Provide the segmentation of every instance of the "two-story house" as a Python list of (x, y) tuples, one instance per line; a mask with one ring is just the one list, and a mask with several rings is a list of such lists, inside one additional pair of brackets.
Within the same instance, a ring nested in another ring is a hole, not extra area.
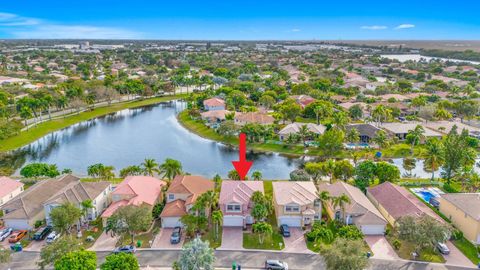
[(103, 212), (102, 217), (104, 224), (106, 224), (106, 220), (116, 212), (121, 207), (129, 205), (140, 206), (145, 205), (152, 209), (158, 203), (162, 200), (162, 189), (167, 184), (163, 181), (151, 176), (128, 176), (116, 187), (112, 193), (112, 204)]
[(19, 194), (24, 190), (24, 184), (19, 181), (16, 181), (8, 177), (4, 177), (0, 176), (0, 206), (1, 206), (9, 201)]
[(201, 176), (185, 175), (177, 175), (173, 180), (169, 188), (166, 193), (166, 204), (161, 214), (162, 228), (170, 228), (178, 226), (183, 226), (180, 220), (182, 216), (186, 215), (191, 209), (200, 195), (210, 190), (214, 190), (214, 182)]
[(225, 110), (226, 108), (225, 102), (223, 99), (217, 98), (214, 97), (214, 98), (207, 99), (203, 101), (204, 108), (206, 111)]
[(254, 219), (251, 215), (251, 210), (253, 206), (251, 199), (254, 192), (258, 191), (262, 193), (264, 192), (263, 181), (237, 181), (227, 180), (222, 182), (222, 184), (219, 201), (219, 207), (223, 214), (223, 226), (230, 227), (244, 227), (247, 225), (254, 223)]
[(287, 225), (291, 227), (300, 227), (310, 225), (316, 220), (320, 220), (321, 216), (321, 203), (316, 194), (317, 190), (315, 186), (312, 182), (273, 182), (273, 196), (274, 204), (278, 225)]
[(475, 244), (480, 244), (480, 193), (450, 193), (446, 194), (442, 194), (439, 200), (439, 208), (440, 212), (446, 215), (458, 229), (462, 231), (466, 239)]

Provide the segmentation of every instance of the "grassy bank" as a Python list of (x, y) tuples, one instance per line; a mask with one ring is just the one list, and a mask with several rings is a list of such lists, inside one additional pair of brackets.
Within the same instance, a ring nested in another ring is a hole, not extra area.
[[(234, 146), (238, 145), (238, 138), (223, 136), (217, 133), (212, 129), (208, 127), (200, 120), (191, 119), (187, 111), (183, 111), (177, 117), (180, 124), (190, 131), (204, 138)], [(320, 149), (312, 147), (306, 148), (300, 145), (290, 145), (267, 143), (248, 143), (248, 149), (251, 150), (261, 152), (274, 152), (287, 155), (298, 156), (306, 155), (311, 156), (324, 156)], [(382, 158), (397, 158), (410, 156), (410, 146), (406, 144), (395, 144), (388, 148), (380, 150), (372, 149), (355, 151), (365, 158), (373, 157), (377, 151), (382, 152)], [(342, 150), (333, 158), (351, 158), (354, 151)], [(414, 156), (420, 156), (422, 151), (421, 145), (414, 148)]]
[(77, 123), (119, 111), (125, 109), (134, 108), (172, 100), (184, 97), (186, 95), (178, 95), (174, 96), (157, 97), (141, 100), (130, 101), (112, 104), (111, 106), (101, 107), (88, 111), (82, 112), (78, 114), (56, 119), (42, 123), (28, 130), (24, 131), (13, 137), (4, 140), (0, 140), (0, 152), (4, 152), (16, 149), (32, 142), (50, 133), (67, 127)]

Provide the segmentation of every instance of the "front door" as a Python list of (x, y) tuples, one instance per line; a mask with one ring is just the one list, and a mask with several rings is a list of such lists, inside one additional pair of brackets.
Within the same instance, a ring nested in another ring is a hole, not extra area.
[(311, 224), (311, 220), (313, 220), (309, 217), (304, 217), (304, 225), (310, 225)]

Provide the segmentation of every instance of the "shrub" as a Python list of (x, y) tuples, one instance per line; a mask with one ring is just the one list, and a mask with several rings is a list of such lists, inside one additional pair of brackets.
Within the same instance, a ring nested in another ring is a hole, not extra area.
[(310, 181), (310, 177), (308, 173), (306, 171), (299, 169), (295, 170), (290, 173), (290, 180), (293, 181)]
[(354, 240), (361, 239), (363, 238), (363, 234), (356, 226), (350, 225), (349, 225), (341, 227), (338, 231), (338, 236), (349, 240)]
[(443, 190), (447, 193), (457, 193), (460, 192), (449, 183), (445, 183), (443, 186)]
[(463, 238), (463, 232), (457, 229), (455, 229), (452, 233), (452, 239), (455, 240), (459, 240)]
[(35, 220), (34, 227), (37, 228), (41, 227), (44, 223), (44, 221), (42, 220), (37, 220), (36, 222)]
[(395, 248), (393, 249), (399, 250), (401, 246), (401, 241), (398, 239), (394, 239), (392, 243), (392, 246)]

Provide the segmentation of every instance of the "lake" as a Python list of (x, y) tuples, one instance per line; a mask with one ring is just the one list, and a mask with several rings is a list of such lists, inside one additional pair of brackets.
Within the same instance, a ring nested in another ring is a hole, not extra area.
[[(174, 101), (135, 109), (129, 109), (77, 124), (50, 134), (18, 150), (12, 152), (9, 157), (0, 161), (0, 165), (13, 167), (17, 169), (26, 164), (34, 162), (43, 162), (57, 165), (60, 170), (68, 168), (80, 176), (86, 176), (87, 166), (97, 163), (114, 166), (117, 172), (122, 168), (132, 165), (138, 165), (146, 158), (154, 158), (159, 164), (167, 158), (178, 159), (183, 165), (183, 169), (188, 173), (212, 177), (216, 174), (226, 177), (228, 172), (233, 169), (231, 161), (238, 160), (238, 151), (225, 145), (203, 138), (191, 133), (178, 123), (176, 115), (186, 107), (186, 103), (179, 101)], [(255, 161), (250, 172), (257, 170), (262, 172), (264, 179), (289, 179), (289, 173), (305, 162), (316, 160), (311, 157), (292, 158), (275, 153), (253, 153), (247, 153), (247, 159)], [(430, 174), (424, 171), (422, 161), (418, 161), (413, 174), (419, 177), (429, 178)], [(393, 164), (397, 165), (403, 175), (405, 171), (402, 164), (402, 159), (392, 159)]]

